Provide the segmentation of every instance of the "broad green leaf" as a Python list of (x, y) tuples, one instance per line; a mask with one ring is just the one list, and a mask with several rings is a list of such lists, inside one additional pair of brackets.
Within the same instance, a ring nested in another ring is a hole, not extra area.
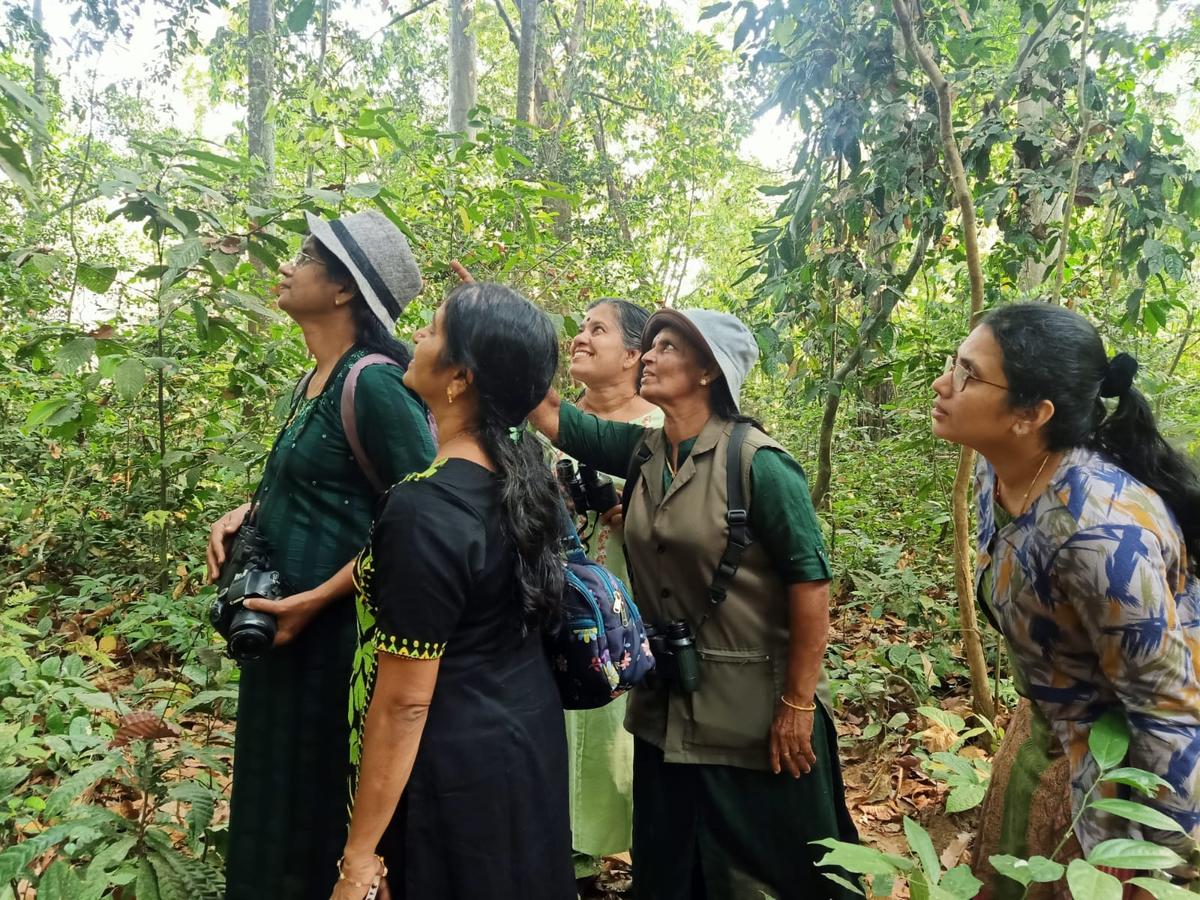
[(845, 843), (830, 838), (812, 842), (830, 850), (816, 863), (822, 867), (837, 867), (856, 874), (893, 875), (901, 870), (881, 851), (861, 845)]
[(905, 816), (903, 822), (904, 831), (910, 849), (916, 856), (930, 882), (938, 884), (941, 874), (941, 869), (938, 857), (932, 841), (927, 831), (909, 817)]
[(946, 806), (947, 812), (956, 813), (971, 809), (980, 804), (986, 795), (986, 785), (973, 783), (961, 783), (953, 785), (947, 799)]
[(860, 888), (849, 880), (831, 872), (822, 873), (826, 879), (830, 880), (855, 894), (859, 896), (865, 896)]
[(118, 269), (110, 266), (95, 266), (85, 263), (80, 263), (76, 270), (76, 276), (80, 284), (88, 290), (98, 294), (103, 294), (110, 288), (118, 273)]
[(1183, 832), (1183, 827), (1175, 820), (1161, 812), (1138, 802), (1119, 799), (1102, 799), (1089, 803), (1091, 807), (1131, 820), (1158, 830)]
[(1118, 766), (1123, 762), (1128, 751), (1129, 741), (1129, 730), (1123, 714), (1115, 710), (1111, 710), (1102, 716), (1093, 724), (1089, 736), (1089, 748), (1098, 765), (1104, 770), (1110, 770)]
[(1123, 888), (1121, 882), (1112, 875), (1099, 871), (1092, 865), (1080, 859), (1073, 859), (1067, 868), (1067, 881), (1073, 897), (1077, 900), (1122, 900)]
[(357, 184), (351, 185), (347, 187), (345, 192), (347, 196), (358, 198), (372, 198), (379, 194), (382, 186), (377, 182), (365, 182)]
[(72, 340), (61, 347), (55, 358), (57, 368), (68, 374), (72, 374), (76, 372), (90, 361), (95, 351), (95, 339), (88, 337), (81, 337)]
[(75, 401), (71, 398), (55, 397), (35, 403), (28, 412), (25, 425), (28, 430), (43, 424), (54, 415), (66, 407), (73, 405)]
[(1158, 900), (1195, 900), (1196, 894), (1186, 889), (1158, 879), (1147, 877), (1131, 878), (1129, 883), (1141, 888)]
[(198, 237), (193, 235), (182, 242), (169, 248), (165, 254), (165, 258), (169, 266), (176, 269), (185, 270), (196, 264), (204, 254), (204, 249)]
[(343, 199), (341, 192), (326, 189), (314, 188), (306, 188), (304, 193), (316, 200), (332, 205), (339, 205)]
[(967, 865), (959, 865), (946, 872), (940, 883), (941, 889), (957, 898), (968, 900), (975, 897), (983, 886), (981, 881), (975, 877)]
[(33, 181), (33, 176), (23, 151), (18, 146), (11, 142), (7, 135), (0, 133), (0, 170), (18, 187), (23, 191), (31, 201), (36, 199), (37, 191)]
[(113, 774), (122, 762), (121, 754), (114, 753), (86, 766), (61, 781), (48, 798), (46, 809), (48, 815), (57, 815), (65, 811), (70, 805), (78, 800), (79, 795), (99, 781)]
[(0, 769), (0, 796), (9, 796), (17, 786), (21, 784), (29, 775), (31, 771), (28, 767), (5, 767)]
[(1035, 882), (1040, 883), (1058, 881), (1063, 875), (1066, 869), (1063, 865), (1041, 856), (1035, 856), (1027, 860), (1007, 855), (994, 855), (989, 857), (989, 862), (999, 873), (1024, 885)]
[(1165, 788), (1174, 794), (1174, 790), (1166, 780), (1156, 774), (1147, 772), (1143, 770), (1129, 767), (1125, 767), (1113, 770), (1101, 776), (1100, 781), (1117, 783), (1135, 788), (1148, 797), (1155, 797), (1161, 788)]
[(124, 399), (129, 400), (136, 396), (142, 389), (146, 382), (146, 369), (141, 360), (130, 357), (122, 361), (115, 371), (113, 378), (116, 391)]
[(917, 708), (917, 711), (929, 719), (942, 725), (956, 734), (962, 731), (965, 727), (965, 720), (956, 714), (934, 707), (922, 706)]
[(138, 861), (138, 872), (136, 882), (136, 897), (140, 900), (161, 900), (158, 879), (153, 867), (147, 858), (143, 857)]
[(1167, 869), (1182, 865), (1186, 862), (1173, 850), (1150, 842), (1123, 838), (1105, 840), (1095, 847), (1087, 856), (1087, 861), (1093, 865), (1117, 868), (1142, 869)]
[(128, 858), (130, 851), (137, 842), (137, 838), (132, 835), (121, 837), (99, 850), (93, 853), (93, 857), (88, 867), (88, 877), (91, 878), (94, 872), (105, 872), (115, 867)]

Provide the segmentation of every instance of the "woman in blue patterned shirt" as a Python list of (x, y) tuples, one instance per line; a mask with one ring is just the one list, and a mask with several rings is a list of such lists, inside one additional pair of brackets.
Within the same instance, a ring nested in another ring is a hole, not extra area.
[[(1038, 303), (1006, 306), (993, 311), (969, 334), (934, 385), (933, 431), (937, 436), (979, 451), (976, 487), (979, 517), (977, 580), (984, 609), (1007, 641), (1022, 702), (997, 757), (976, 848), (976, 874), (988, 882), (994, 899), (1023, 892), (1019, 883), (997, 876), (986, 861), (991, 853), (1049, 856), (1090, 795), (1138, 799), (1177, 822), (1180, 830), (1159, 830), (1089, 809), (1079, 820), (1067, 854), (1083, 855), (1107, 838), (1136, 837), (1171, 847), (1190, 860), (1200, 827), (1200, 483), (1190, 463), (1161, 437), (1146, 399), (1132, 386), (1138, 363), (1125, 353), (1109, 359), (1097, 330), (1081, 316), (1060, 306)], [(1110, 782), (1096, 786), (1097, 766), (1087, 748), (1092, 722), (1111, 709), (1123, 714), (1132, 736), (1126, 764), (1160, 775), (1171, 785), (1146, 799)]]

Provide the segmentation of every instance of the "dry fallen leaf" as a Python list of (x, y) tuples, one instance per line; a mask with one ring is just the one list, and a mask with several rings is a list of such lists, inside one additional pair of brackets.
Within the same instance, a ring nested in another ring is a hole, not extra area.
[(135, 711), (122, 717), (116, 734), (110, 746), (123, 746), (135, 740), (151, 740), (179, 736), (179, 729), (159, 716), (147, 711)]
[(943, 851), (940, 858), (941, 865), (948, 870), (953, 868), (962, 862), (964, 853), (973, 840), (974, 835), (969, 832), (960, 832), (954, 840)]

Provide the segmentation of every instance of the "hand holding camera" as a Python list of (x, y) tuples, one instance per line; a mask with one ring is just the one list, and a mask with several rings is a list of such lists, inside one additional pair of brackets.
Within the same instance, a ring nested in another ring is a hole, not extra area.
[(220, 518), (213, 525), (210, 532), (210, 538), (206, 550), (207, 574), (208, 582), (213, 583), (218, 579), (228, 554), (231, 542), (242, 525), (251, 505), (247, 503), (236, 508)]
[(274, 643), (277, 627), (276, 617), (269, 612), (245, 606), (247, 598), (262, 598), (268, 601), (277, 601), (286, 595), (280, 574), (270, 566), (267, 541), (251, 520), (241, 525), (231, 547), (228, 559), (220, 568), (217, 597), (210, 610), (210, 620), (215, 629), (227, 639), (229, 655), (235, 660), (244, 661), (260, 658)]

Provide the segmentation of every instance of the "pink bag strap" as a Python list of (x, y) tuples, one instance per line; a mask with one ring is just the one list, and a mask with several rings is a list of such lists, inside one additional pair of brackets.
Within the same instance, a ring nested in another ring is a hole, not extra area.
[(364, 475), (377, 493), (383, 493), (387, 487), (370, 461), (360, 440), (356, 422), (355, 397), (357, 382), (362, 370), (371, 365), (385, 365), (399, 367), (397, 362), (384, 354), (375, 353), (365, 355), (354, 363), (347, 374), (342, 388), (340, 410), (345, 436), (356, 461)]

